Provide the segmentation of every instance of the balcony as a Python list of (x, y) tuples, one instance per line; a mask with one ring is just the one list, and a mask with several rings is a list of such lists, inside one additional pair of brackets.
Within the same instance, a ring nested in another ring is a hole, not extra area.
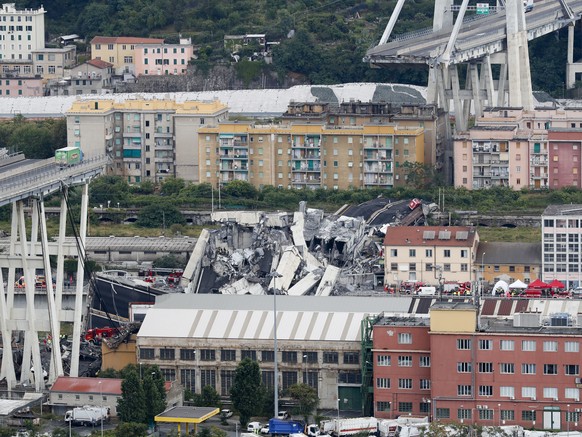
[(383, 144), (379, 141), (375, 141), (371, 143), (373, 144), (364, 144), (364, 150), (377, 149), (388, 150), (392, 150), (393, 148), (392, 144), (388, 145)]
[(320, 173), (321, 169), (321, 164), (317, 161), (293, 161), (292, 172), (296, 173), (300, 173), (313, 172)]
[(364, 161), (391, 161), (393, 160), (391, 154), (386, 151), (380, 151), (376, 152), (366, 152), (364, 156)]
[(234, 153), (230, 152), (232, 153), (220, 153), (218, 157), (222, 160), (248, 160), (249, 156), (246, 152), (244, 153)]

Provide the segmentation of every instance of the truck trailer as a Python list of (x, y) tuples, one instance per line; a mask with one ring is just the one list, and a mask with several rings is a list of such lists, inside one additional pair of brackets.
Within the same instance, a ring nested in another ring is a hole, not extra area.
[(320, 429), (321, 434), (327, 434), (336, 437), (348, 436), (362, 433), (366, 433), (369, 435), (376, 435), (378, 431), (378, 420), (373, 417), (362, 417), (358, 418), (350, 418), (327, 420), (321, 422)]
[(109, 408), (105, 407), (91, 406), (84, 406), (82, 407), (77, 407), (72, 410), (66, 411), (64, 420), (68, 423), (69, 422), (85, 426), (95, 426), (102, 421), (101, 420), (105, 421), (109, 420)]
[(273, 418), (269, 420), (269, 434), (274, 435), (288, 435), (292, 434), (303, 433), (305, 428), (303, 422), (291, 420), (284, 420)]
[(55, 160), (56, 164), (62, 167), (72, 166), (78, 164), (82, 161), (82, 150), (78, 147), (64, 147), (55, 151)]

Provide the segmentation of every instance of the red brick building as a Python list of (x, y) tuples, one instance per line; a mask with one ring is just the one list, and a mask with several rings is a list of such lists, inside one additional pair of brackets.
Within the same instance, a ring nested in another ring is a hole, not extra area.
[(582, 187), (582, 128), (570, 128), (572, 129), (560, 128), (553, 128), (548, 130), (549, 152), (549, 187), (553, 189), (558, 189), (571, 186), (577, 188)]
[(429, 318), (403, 317), (386, 317), (375, 324), (373, 329), (374, 381), (374, 414), (379, 418), (393, 418), (403, 415), (426, 415), (437, 420), (487, 426), (520, 425), (526, 428), (561, 430), (582, 430), (580, 392), (580, 343), (582, 330), (573, 316), (565, 313), (554, 314), (543, 320), (540, 313), (515, 313), (512, 318), (479, 318), (477, 309), (473, 304), (438, 302), (430, 308)]

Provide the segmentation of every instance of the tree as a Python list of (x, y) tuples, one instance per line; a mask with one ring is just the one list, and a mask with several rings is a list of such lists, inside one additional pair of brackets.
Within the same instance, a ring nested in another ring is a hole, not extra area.
[(154, 417), (164, 411), (166, 406), (166, 395), (164, 379), (158, 367), (157, 366), (151, 367), (148, 366), (148, 370), (142, 378), (143, 390), (145, 397), (145, 411), (147, 423), (153, 425), (154, 421)]
[(312, 387), (307, 384), (299, 383), (301, 384), (295, 384), (288, 388), (288, 395), (297, 402), (297, 407), (294, 408), (294, 413), (304, 417), (305, 423), (309, 423), (309, 417), (318, 406), (319, 404), (319, 399), (317, 395), (317, 391)]
[(128, 422), (120, 423), (117, 427), (115, 431), (116, 437), (142, 437), (147, 435), (147, 425), (142, 423)]
[(131, 369), (130, 369), (127, 368), (123, 370), (124, 377), (121, 388), (122, 388), (122, 395), (120, 399), (118, 399), (117, 411), (121, 421), (126, 422), (144, 423), (146, 419), (146, 410), (144, 394), (139, 374), (133, 365)]
[(162, 268), (181, 269), (185, 268), (187, 263), (187, 259), (170, 254), (160, 257), (153, 261), (152, 266), (155, 268)]
[(105, 175), (95, 179), (90, 183), (89, 198), (91, 204), (95, 206), (102, 205), (105, 207), (110, 206), (116, 206), (118, 203), (125, 204), (129, 190), (129, 186), (126, 180), (119, 176)]
[(112, 368), (106, 368), (108, 369), (100, 370), (98, 376), (101, 378), (119, 378), (119, 376), (120, 376), (118, 371)]
[(186, 187), (186, 183), (183, 179), (171, 177), (163, 180), (161, 187), (161, 194), (165, 196), (176, 196), (180, 194), (180, 191)]
[(260, 413), (262, 408), (265, 391), (261, 381), (261, 375), (258, 363), (246, 358), (237, 365), (233, 385), (230, 392), (233, 406), (239, 413), (240, 421), (241, 425), (246, 425), (252, 416)]
[(149, 228), (169, 227), (173, 224), (184, 224), (187, 222), (177, 207), (167, 202), (162, 202), (146, 206), (140, 210), (136, 224), (137, 226)]
[(193, 401), (196, 406), (212, 407), (221, 408), (220, 396), (214, 387), (207, 385), (202, 388), (202, 394), (193, 394), (192, 397)]

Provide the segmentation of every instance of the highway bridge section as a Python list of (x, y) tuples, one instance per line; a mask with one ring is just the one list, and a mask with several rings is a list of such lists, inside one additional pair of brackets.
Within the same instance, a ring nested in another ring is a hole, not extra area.
[[(104, 156), (93, 157), (75, 165), (62, 167), (56, 164), (54, 158), (43, 160), (27, 160), (21, 155), (4, 155), (0, 157), (0, 206), (12, 204), (12, 213), (9, 250), (0, 253), (0, 327), (3, 351), (0, 369), (0, 379), (5, 378), (10, 392), (18, 384), (33, 384), (37, 392), (44, 390), (43, 370), (48, 372), (48, 382), (52, 383), (58, 376), (63, 375), (63, 365), (59, 343), (61, 322), (73, 322), (73, 339), (71, 357), (70, 376), (78, 376), (83, 300), (84, 254), (88, 212), (88, 185), (91, 179), (104, 171), (108, 158)], [(68, 219), (68, 188), (77, 185), (82, 186), (82, 196), (79, 229), (75, 244), (65, 244), (66, 226)], [(44, 200), (45, 196), (62, 191), (59, 232), (56, 242), (48, 242)], [(64, 256), (77, 256), (77, 281), (74, 310), (63, 308)], [(39, 332), (49, 332), (53, 340), (49, 369), (41, 362)], [(22, 271), (24, 276), (25, 304), (23, 308), (15, 306), (16, 271)], [(20, 376), (18, 380), (15, 369), (13, 339), (23, 332), (22, 361)], [(46, 304), (41, 304), (35, 282), (36, 270), (44, 270), (46, 285)], [(25, 203), (32, 205), (32, 224), (28, 233), (25, 218)], [(56, 279), (53, 283), (49, 255), (57, 256)], [(3, 276), (7, 270), (7, 279)]]

